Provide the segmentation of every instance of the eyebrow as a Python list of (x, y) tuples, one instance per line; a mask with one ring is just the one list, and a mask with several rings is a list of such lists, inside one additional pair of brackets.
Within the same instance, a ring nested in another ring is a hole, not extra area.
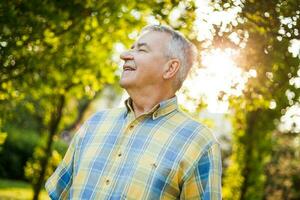
[[(148, 44), (146, 43), (137, 43), (137, 47), (139, 48), (143, 46), (146, 47), (149, 51), (150, 49), (150, 48)], [(131, 49), (133, 49), (135, 45), (135, 44), (131, 46)]]

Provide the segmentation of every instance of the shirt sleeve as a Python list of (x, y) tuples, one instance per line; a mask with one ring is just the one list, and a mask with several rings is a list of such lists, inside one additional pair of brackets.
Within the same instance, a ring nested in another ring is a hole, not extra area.
[(83, 131), (83, 127), (80, 128), (80, 129), (74, 136), (62, 161), (47, 181), (45, 185), (46, 191), (48, 192), (49, 196), (52, 200), (63, 199), (67, 199), (69, 192), (70, 187), (72, 183), (73, 172), (73, 168), (75, 149), (77, 145), (78, 141), (79, 133)]
[(221, 156), (219, 145), (218, 143), (215, 143), (203, 154), (197, 164), (193, 170), (188, 176), (184, 182), (182, 188), (181, 192), (180, 199), (192, 199), (213, 200), (221, 200), (221, 177), (222, 173)]

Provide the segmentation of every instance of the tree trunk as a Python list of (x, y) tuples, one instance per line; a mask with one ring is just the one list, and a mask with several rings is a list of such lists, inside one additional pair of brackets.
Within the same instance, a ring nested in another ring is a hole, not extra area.
[(74, 130), (81, 122), (85, 113), (85, 112), (88, 108), (93, 100), (95, 99), (97, 95), (95, 95), (95, 97), (91, 99), (88, 99), (83, 102), (81, 106), (78, 106), (78, 114), (76, 118), (73, 123), (66, 127), (63, 131), (64, 132), (70, 132)]
[(260, 111), (255, 111), (250, 113), (249, 114), (247, 121), (247, 128), (244, 138), (245, 136), (243, 143), (246, 150), (245, 157), (245, 165), (243, 170), (242, 171), (242, 175), (244, 178), (244, 180), (241, 187), (241, 194), (240, 198), (241, 200), (245, 199), (246, 194), (249, 186), (249, 173), (251, 173), (251, 169), (249, 165), (250, 165), (251, 159), (251, 151), (253, 147), (254, 149), (253, 140), (256, 140), (253, 129), (254, 131), (255, 122), (258, 118), (258, 112)]
[(61, 95), (59, 98), (58, 104), (56, 108), (52, 113), (51, 116), (51, 120), (49, 130), (49, 135), (47, 141), (47, 143), (45, 149), (45, 157), (41, 159), (40, 164), (41, 162), (41, 171), (39, 175), (37, 183), (33, 185), (34, 194), (33, 196), (33, 200), (38, 200), (39, 194), (43, 186), (43, 184), (45, 176), (48, 163), (51, 156), (51, 151), (54, 137), (56, 132), (57, 132), (58, 126), (61, 120), (62, 116), (62, 112), (65, 102), (65, 96)]

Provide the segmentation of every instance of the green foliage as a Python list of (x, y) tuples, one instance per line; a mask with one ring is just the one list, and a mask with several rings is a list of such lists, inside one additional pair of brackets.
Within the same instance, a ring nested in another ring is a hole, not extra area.
[(287, 133), (274, 132), (273, 136), (277, 139), (273, 141), (272, 156), (270, 161), (266, 167), (266, 174), (268, 178), (265, 185), (264, 198), (267, 200), (295, 199), (300, 199), (300, 193), (299, 189), (300, 181), (300, 135)]
[[(115, 73), (118, 65), (112, 61), (115, 43), (122, 43), (127, 47), (131, 44), (134, 33), (146, 24), (147, 18), (151, 15), (161, 23), (168, 23), (180, 30), (191, 39), (195, 39), (195, 35), (190, 31), (195, 18), (193, 1), (113, 1), (109, 0), (97, 1), (38, 1), (12, 0), (14, 1), (0, 1), (0, 146), (5, 137), (4, 132), (8, 135), (0, 153), (0, 175), (4, 177), (17, 178), (24, 178), (23, 171), (26, 162), (25, 170), (28, 178), (35, 184), (39, 184), (37, 178), (40, 172), (44, 181), (41, 162), (47, 156), (51, 157), (46, 167), (46, 176), (48, 176), (64, 154), (65, 146), (57, 141), (58, 134), (67, 129), (71, 131), (80, 121), (89, 104), (108, 85), (117, 84), (118, 78)], [(232, 6), (240, 6), (241, 10), (237, 18), (239, 25), (229, 24), (225, 33), (218, 34), (219, 27), (215, 26), (215, 43), (222, 41), (226, 44), (239, 49), (240, 55), (237, 59), (237, 65), (245, 70), (256, 69), (257, 77), (249, 79), (241, 97), (229, 98), (233, 113), (231, 114), (233, 127), (232, 152), (228, 167), (225, 171), (223, 194), (224, 199), (266, 199), (264, 192), (271, 193), (274, 200), (277, 192), (289, 190), (291, 196), (277, 196), (285, 198), (298, 198), (296, 188), (299, 181), (298, 169), (291, 152), (281, 148), (289, 143), (281, 140), (281, 136), (273, 134), (277, 127), (276, 123), (287, 107), (299, 101), (300, 90), (289, 83), (299, 69), (299, 58), (294, 58), (288, 51), (291, 39), (300, 39), (296, 31), (299, 26), (299, 4), (297, 0), (251, 1), (217, 0), (211, 2), (219, 4), (226, 10)], [(276, 158), (286, 160), (291, 169), (290, 173), (284, 173), (272, 155), (274, 153)], [(236, 32), (241, 41), (246, 41), (246, 46), (242, 47), (227, 40), (232, 32)], [(170, 19), (170, 14), (180, 7), (183, 13), (175, 20)], [(286, 94), (287, 89), (295, 93), (293, 99), (287, 99)], [(281, 23), (285, 17), (292, 19), (293, 23)], [(271, 109), (270, 102), (276, 102), (276, 107)], [(274, 170), (281, 175), (274, 179)], [(6, 129), (11, 124), (18, 128)], [(288, 182), (289, 186), (283, 184), (280, 188), (282, 182)], [(199, 109), (205, 106), (201, 101)], [(215, 6), (216, 10), (223, 8)], [(39, 146), (41, 139), (43, 144)]]
[(19, 179), (24, 179), (23, 168), (27, 160), (31, 157), (35, 147), (39, 142), (40, 137), (32, 131), (26, 130), (22, 130), (15, 128), (11, 128), (7, 130), (8, 136), (5, 142), (2, 147), (2, 151), (0, 153), (0, 177), (4, 178)]
[[(19, 179), (23, 180), (26, 178), (24, 172), (24, 168), (28, 162), (28, 161), (33, 159), (35, 149), (44, 144), (45, 142), (45, 138), (40, 136), (35, 132), (31, 130), (21, 129), (12, 126), (6, 129), (8, 136), (5, 142), (2, 147), (2, 151), (0, 153), (0, 177), (2, 178)], [(54, 143), (53, 148), (56, 154), (60, 155), (64, 155), (67, 149), (68, 145), (64, 142), (60, 140), (56, 140)]]
[(5, 142), (7, 135), (7, 133), (2, 131), (1, 128), (2, 130), (1, 126), (2, 128), (2, 121), (0, 118), (0, 151), (1, 153), (3, 143)]
[[(241, 97), (235, 98), (230, 98), (231, 107), (233, 111), (232, 120), (234, 131), (232, 145), (232, 153), (229, 166), (225, 171), (224, 186), (224, 199), (264, 199), (265, 185), (270, 177), (266, 177), (266, 166), (271, 161), (274, 136), (272, 133), (277, 130), (278, 121), (287, 107), (299, 101), (300, 91), (288, 82), (292, 77), (296, 77), (300, 62), (299, 58), (296, 58), (288, 51), (291, 40), (298, 38), (297, 30), (295, 33), (295, 25), (300, 23), (300, 7), (296, 0), (282, 1), (272, 1), (264, 2), (252, 0), (254, 1), (243, 1), (240, 5), (235, 1), (219, 1), (225, 10), (230, 6), (240, 6), (241, 10), (237, 18), (240, 23), (238, 25), (228, 24), (229, 31), (223, 35), (223, 39), (227, 38), (232, 32), (239, 33), (239, 37), (241, 41), (246, 40), (246, 46), (241, 48), (238, 44), (232, 44), (235, 48), (239, 48), (240, 54), (237, 60), (237, 65), (246, 70), (255, 69), (257, 73), (257, 77), (249, 79)], [(287, 99), (286, 92), (288, 90), (293, 91), (295, 95), (292, 100)], [(293, 22), (286, 24), (282, 20), (288, 17)], [(276, 107), (270, 108), (271, 102), (276, 102)], [(218, 36), (216, 36), (216, 41), (219, 41)], [(249, 36), (244, 37), (244, 33)]]
[[(37, 184), (38, 176), (35, 176), (41, 172), (41, 168), (40, 161), (41, 160), (45, 158), (45, 153), (42, 148), (38, 147), (34, 150), (34, 152), (33, 157), (29, 160), (26, 163), (26, 165), (24, 169), (26, 178), (34, 185), (35, 184)], [(55, 150), (53, 150), (47, 166), (46, 172), (45, 176), (44, 181), (48, 179), (49, 177), (60, 163), (62, 159), (62, 155), (60, 154)]]
[[(61, 131), (78, 117), (81, 103), (87, 99), (93, 99), (108, 84), (116, 84), (117, 78), (115, 74), (118, 65), (111, 60), (114, 50), (114, 44), (120, 42), (128, 46), (132, 41), (131, 33), (137, 31), (146, 24), (147, 17), (153, 15), (163, 23), (168, 22), (167, 17), (172, 10), (177, 8), (178, 1), (169, 2), (143, 1), (127, 1), (117, 2), (105, 0), (100, 2), (85, 1), (29, 1), (5, 1), (0, 3), (0, 22), (1, 26), (0, 31), (1, 35), (0, 56), (1, 71), (0, 76), (0, 109), (6, 115), (2, 116), (4, 124), (21, 120), (20, 126), (34, 126), (38, 132), (49, 132), (51, 121), (55, 121), (57, 110), (63, 98), (63, 114), (60, 118), (57, 133)], [(193, 20), (193, 12), (185, 12), (177, 21), (176, 27), (187, 31)], [(193, 9), (193, 3), (188, 1), (184, 3), (187, 11)], [(29, 116), (32, 120), (24, 122)]]
[[(115, 43), (122, 43), (127, 47), (132, 41), (132, 33), (140, 30), (142, 26), (146, 25), (147, 18), (151, 15), (163, 23), (168, 22), (170, 12), (178, 7), (179, 1), (118, 1), (105, 0), (99, 1), (84, 0), (80, 1), (38, 1), (15, 0), (11, 1), (1, 1), (0, 6), (0, 107), (2, 114), (3, 125), (14, 124), (20, 128), (29, 128), (42, 135), (48, 135), (44, 151), (46, 159), (41, 158), (42, 154), (35, 155), (37, 159), (43, 159), (41, 163), (40, 180), (44, 179), (44, 172), (46, 168), (48, 158), (51, 154), (53, 139), (64, 130), (73, 128), (80, 123), (83, 114), (92, 100), (101, 93), (104, 87), (108, 85), (116, 84), (118, 79), (115, 73), (118, 65), (112, 61)], [(193, 22), (194, 12), (186, 12), (178, 18), (174, 26), (183, 30), (189, 30)], [(194, 6), (192, 1), (186, 1), (181, 3), (186, 11), (192, 10)], [(41, 188), (41, 181), (37, 181), (36, 194)]]
[(7, 136), (7, 133), (5, 132), (0, 132), (0, 151), (1, 153), (2, 145), (5, 141)]

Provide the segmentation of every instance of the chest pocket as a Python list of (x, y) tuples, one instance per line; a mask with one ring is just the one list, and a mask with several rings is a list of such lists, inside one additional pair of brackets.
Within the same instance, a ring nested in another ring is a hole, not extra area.
[(175, 200), (179, 194), (179, 188), (177, 182), (177, 174), (175, 169), (173, 169), (171, 164), (166, 163), (162, 162), (158, 162), (154, 157), (147, 155), (143, 155), (138, 161), (136, 171), (133, 176), (131, 183), (129, 183), (127, 190), (126, 195), (128, 199), (159, 199), (160, 195), (165, 196), (166, 192), (168, 197), (174, 197)]

